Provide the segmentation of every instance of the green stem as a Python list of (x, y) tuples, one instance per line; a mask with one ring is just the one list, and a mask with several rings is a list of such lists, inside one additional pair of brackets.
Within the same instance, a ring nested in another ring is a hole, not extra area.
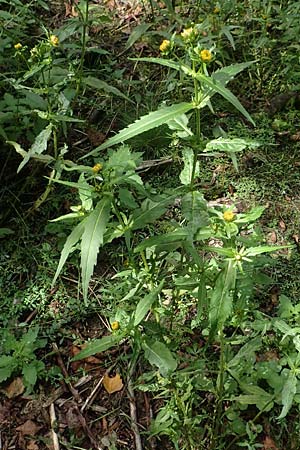
[(77, 81), (76, 92), (75, 99), (78, 96), (81, 88), (83, 71), (84, 61), (85, 56), (86, 52), (86, 33), (88, 26), (89, 8), (89, 4), (88, 0), (86, 0), (85, 11), (84, 16), (80, 11), (79, 13), (81, 16), (83, 24), (82, 25), (82, 44), (80, 61), (78, 70), (77, 75)]
[[(191, 180), (190, 186), (191, 190), (194, 190), (195, 178), (196, 169), (197, 165), (199, 150), (199, 148), (201, 140), (201, 121), (200, 110), (198, 106), (200, 102), (201, 92), (201, 87), (198, 80), (194, 77), (194, 101), (196, 106), (195, 115), (196, 138), (196, 146), (194, 150), (194, 155), (192, 171)], [(193, 60), (193, 70), (195, 73), (195, 63)]]
[(224, 334), (222, 329), (220, 332), (220, 350), (219, 371), (216, 388), (217, 394), (217, 402), (215, 415), (214, 420), (213, 434), (212, 436), (210, 448), (212, 450), (216, 448), (216, 440), (219, 435), (220, 429), (222, 410), (223, 402), (224, 382), (226, 366), (225, 355)]

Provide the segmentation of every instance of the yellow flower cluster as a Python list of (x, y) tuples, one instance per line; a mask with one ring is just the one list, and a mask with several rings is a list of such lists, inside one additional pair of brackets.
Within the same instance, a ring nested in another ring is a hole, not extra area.
[(232, 210), (227, 210), (225, 211), (224, 211), (223, 215), (223, 219), (227, 222), (231, 222), (235, 219), (235, 215)]
[(159, 49), (162, 53), (163, 52), (167, 51), (170, 47), (170, 41), (166, 39), (165, 40), (164, 39), (160, 45)]
[(93, 174), (94, 172), (95, 174), (99, 172), (103, 167), (104, 166), (100, 163), (98, 163), (96, 164), (92, 167)]
[(200, 52), (200, 57), (202, 61), (203, 62), (205, 63), (209, 63), (212, 59), (212, 54), (209, 50), (205, 49), (201, 51)]
[(51, 45), (55, 47), (57, 47), (59, 44), (59, 38), (55, 35), (51, 35), (49, 39)]
[(16, 44), (15, 43), (14, 47), (16, 50), (20, 50), (23, 46), (20, 42)]

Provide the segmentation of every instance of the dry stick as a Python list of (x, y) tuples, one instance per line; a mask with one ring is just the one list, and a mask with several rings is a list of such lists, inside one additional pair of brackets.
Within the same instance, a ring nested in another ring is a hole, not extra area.
[(142, 444), (138, 426), (137, 423), (137, 411), (136, 407), (135, 398), (132, 382), (132, 379), (134, 371), (136, 365), (136, 361), (137, 360), (133, 361), (130, 367), (127, 379), (127, 388), (129, 396), (130, 408), (131, 425), (135, 438), (135, 446), (136, 450), (143, 450), (142, 448)]
[(52, 438), (53, 444), (53, 450), (60, 450), (58, 436), (55, 430), (57, 419), (56, 421), (56, 417), (54, 403), (52, 403), (49, 408), (50, 419), (51, 429)]
[(103, 375), (100, 380), (98, 382), (95, 387), (85, 401), (83, 405), (80, 410), (80, 411), (82, 414), (86, 407), (91, 405), (95, 397), (98, 390), (102, 384), (104, 377)]
[[(54, 342), (53, 344), (53, 348), (57, 356), (57, 360), (58, 364), (61, 369), (63, 375), (67, 380), (69, 377), (69, 375), (67, 371), (65, 366), (58, 348), (56, 344)], [(69, 390), (77, 402), (81, 404), (82, 400), (78, 392), (72, 385), (70, 382), (71, 381), (64, 381)]]

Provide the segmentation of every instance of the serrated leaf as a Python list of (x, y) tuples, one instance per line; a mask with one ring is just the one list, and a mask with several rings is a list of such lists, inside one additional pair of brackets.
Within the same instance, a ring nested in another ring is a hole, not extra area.
[(105, 351), (112, 347), (122, 340), (124, 336), (119, 334), (117, 335), (104, 336), (103, 338), (91, 341), (87, 343), (84, 349), (72, 358), (72, 361), (75, 361), (83, 359)]
[(157, 287), (151, 292), (139, 301), (136, 308), (134, 316), (134, 326), (136, 326), (140, 324), (157, 298), (159, 293), (161, 292), (164, 282), (164, 280), (162, 280), (158, 287)]
[(84, 156), (84, 158), (99, 153), (100, 151), (112, 146), (126, 141), (138, 135), (164, 124), (169, 120), (177, 116), (187, 112), (195, 106), (191, 103), (182, 102), (168, 107), (164, 107), (156, 111), (150, 113), (142, 117), (130, 125), (126, 128), (122, 130), (116, 135), (112, 137), (96, 148), (91, 152)]
[(181, 242), (186, 240), (189, 236), (188, 230), (186, 229), (181, 228), (177, 230), (175, 230), (172, 232), (157, 236), (149, 237), (151, 238), (146, 239), (137, 246), (134, 251), (136, 253), (140, 252), (148, 248), (155, 246), (165, 245), (169, 245), (175, 242)]
[(132, 100), (131, 100), (118, 89), (113, 86), (110, 85), (104, 81), (99, 79), (95, 77), (90, 76), (88, 77), (83, 77), (81, 82), (87, 86), (97, 89), (103, 90), (108, 93), (110, 93), (123, 98), (127, 100), (128, 101), (132, 102)]
[(248, 359), (250, 355), (261, 348), (262, 342), (261, 338), (259, 337), (255, 337), (241, 347), (235, 356), (227, 363), (227, 368), (231, 368), (241, 363), (244, 358)]
[(84, 220), (78, 224), (72, 231), (70, 235), (68, 237), (64, 245), (63, 249), (61, 253), (60, 260), (54, 277), (52, 282), (52, 286), (54, 285), (69, 255), (74, 249), (77, 243), (79, 242), (84, 231), (85, 224)]
[[(194, 154), (193, 150), (189, 147), (187, 147), (182, 150), (182, 154), (184, 165), (184, 167), (180, 174), (180, 180), (183, 185), (189, 185), (191, 182), (192, 174), (193, 170)], [(194, 176), (197, 177), (199, 174), (199, 162), (197, 162)]]
[(88, 287), (90, 279), (93, 273), (94, 267), (97, 261), (97, 257), (99, 248), (103, 243), (103, 239), (109, 217), (111, 206), (111, 197), (103, 197), (97, 205), (84, 222), (84, 231), (81, 238), (81, 263), (82, 277), (83, 295), (86, 302), (87, 299)]
[(151, 364), (157, 366), (162, 376), (165, 377), (175, 370), (177, 366), (177, 362), (168, 348), (164, 343), (157, 341), (153, 343), (148, 343), (144, 342), (142, 345), (145, 353), (145, 357)]
[(283, 419), (287, 414), (291, 407), (293, 403), (294, 397), (297, 391), (297, 383), (298, 381), (294, 371), (290, 370), (288, 377), (284, 384), (281, 395), (283, 407), (278, 419), (279, 420)]
[(16, 172), (19, 173), (21, 169), (25, 166), (30, 159), (32, 157), (40, 155), (47, 149), (48, 141), (51, 135), (53, 127), (51, 123), (37, 135), (34, 142), (31, 147), (27, 152), (20, 147), (20, 145), (15, 142), (10, 141), (6, 141), (13, 146), (17, 152), (23, 156), (23, 160), (20, 164)]
[(34, 386), (37, 380), (37, 368), (35, 362), (32, 362), (32, 363), (24, 365), (22, 369), (22, 373), (24, 377), (24, 384), (28, 386)]
[(229, 138), (219, 137), (218, 139), (210, 140), (212, 141), (208, 142), (206, 146), (204, 151), (214, 151), (216, 150), (222, 152), (228, 153), (235, 152), (239, 152), (243, 150), (248, 147), (258, 146), (259, 144), (260, 143), (239, 138)]
[(147, 199), (143, 202), (142, 209), (135, 212), (133, 220), (132, 231), (137, 229), (142, 228), (146, 225), (153, 222), (164, 214), (170, 204), (177, 198), (178, 194), (176, 196), (175, 194), (170, 196), (162, 198), (161, 200), (157, 202)]
[(209, 217), (207, 211), (207, 203), (201, 193), (197, 191), (193, 191), (184, 195), (182, 199), (182, 212), (185, 218), (187, 219), (189, 228), (193, 235), (201, 228), (206, 227), (209, 223)]
[(236, 277), (236, 268), (233, 260), (228, 260), (230, 261), (226, 261), (225, 266), (219, 274), (216, 280), (212, 295), (210, 302), (209, 312), (210, 332), (210, 340), (214, 337), (217, 331), (221, 330), (224, 325), (226, 320), (229, 316), (231, 312), (232, 308), (233, 291), (235, 287)]
[(206, 85), (214, 91), (219, 94), (232, 104), (236, 109), (244, 115), (247, 120), (255, 126), (255, 123), (249, 114), (239, 101), (235, 95), (229, 90), (226, 88), (219, 82), (215, 79), (210, 78), (203, 74), (199, 73), (198, 72), (195, 76), (196, 79), (205, 85)]

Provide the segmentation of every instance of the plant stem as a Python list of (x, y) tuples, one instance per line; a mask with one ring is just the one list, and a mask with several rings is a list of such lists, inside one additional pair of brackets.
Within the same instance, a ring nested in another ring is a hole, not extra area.
[(81, 14), (82, 22), (82, 44), (80, 61), (78, 70), (77, 75), (77, 81), (76, 92), (75, 99), (78, 96), (81, 88), (83, 71), (84, 61), (85, 56), (86, 52), (86, 33), (88, 25), (89, 9), (89, 4), (88, 0), (86, 0), (85, 8), (85, 12), (84, 15), (79, 11), (80, 16)]
[[(200, 100), (201, 88), (197, 79), (195, 77), (194, 79), (194, 100), (196, 107), (195, 115), (196, 137), (196, 146), (194, 150), (194, 155), (192, 171), (191, 177), (191, 181), (190, 185), (191, 191), (194, 190), (195, 176), (198, 158), (199, 151), (199, 147), (201, 140), (201, 121), (200, 110), (198, 107), (199, 102), (200, 104)], [(193, 60), (193, 70), (195, 73), (195, 63)]]

